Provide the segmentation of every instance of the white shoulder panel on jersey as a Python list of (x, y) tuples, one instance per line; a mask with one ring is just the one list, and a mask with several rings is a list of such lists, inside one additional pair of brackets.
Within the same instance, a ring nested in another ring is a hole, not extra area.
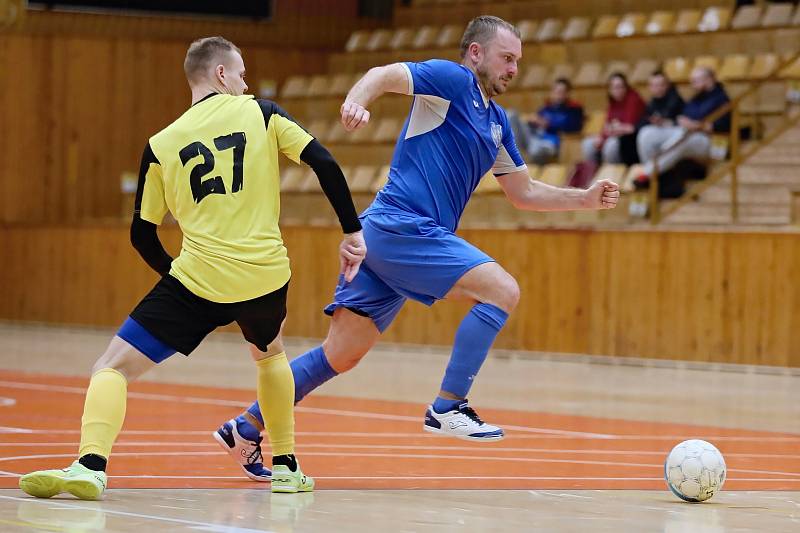
[(450, 104), (449, 100), (440, 97), (429, 95), (417, 95), (415, 97), (405, 137), (407, 139), (432, 131), (444, 123)]

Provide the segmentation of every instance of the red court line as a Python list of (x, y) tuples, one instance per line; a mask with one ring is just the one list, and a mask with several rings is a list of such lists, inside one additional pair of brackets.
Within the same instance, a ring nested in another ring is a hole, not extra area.
[[(318, 488), (376, 489), (380, 488), (479, 489), (663, 489), (662, 461), (673, 445), (686, 438), (704, 438), (715, 443), (726, 457), (729, 473), (726, 490), (800, 490), (800, 435), (792, 434), (481, 408), (486, 418), (510, 428), (507, 440), (495, 443), (474, 443), (425, 434), (421, 428), (424, 404), (333, 397), (311, 396), (297, 410), (298, 450), (305, 471), (318, 478)], [(240, 471), (209, 437), (211, 432), (252, 400), (253, 391), (170, 384), (132, 383), (125, 425), (109, 466), (111, 488), (250, 488), (258, 486), (239, 475)], [(16, 474), (42, 468), (59, 468), (69, 463), (76, 452), (86, 379), (0, 371), (0, 397), (15, 400), (0, 406), (0, 488), (16, 487)]]

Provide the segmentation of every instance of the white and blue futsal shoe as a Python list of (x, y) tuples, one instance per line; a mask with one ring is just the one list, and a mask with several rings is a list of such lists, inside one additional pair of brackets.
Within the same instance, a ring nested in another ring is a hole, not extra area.
[(468, 404), (466, 398), (453, 410), (443, 413), (437, 413), (430, 405), (425, 413), (424, 430), (433, 433), (450, 436), (466, 440), (481, 441), (499, 441), (505, 436), (502, 428), (485, 423)]
[(245, 438), (238, 432), (238, 422), (232, 418), (213, 433), (213, 437), (228, 454), (240, 465), (247, 477), (254, 481), (267, 482), (271, 480), (271, 471), (264, 466), (261, 448), (263, 437), (259, 436), (255, 442)]

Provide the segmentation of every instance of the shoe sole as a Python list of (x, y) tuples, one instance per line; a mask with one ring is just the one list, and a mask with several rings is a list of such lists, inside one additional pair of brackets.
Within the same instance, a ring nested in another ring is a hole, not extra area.
[(88, 480), (68, 480), (58, 477), (46, 475), (40, 475), (29, 477), (24, 479), (20, 479), (19, 486), (21, 490), (30, 495), (39, 498), (49, 498), (65, 492), (69, 493), (82, 500), (98, 500), (103, 493), (103, 489), (99, 488), (96, 484)]
[[(212, 432), (213, 437), (224, 450), (238, 463), (237, 457), (232, 448), (231, 449), (217, 431)], [(272, 478), (268, 477), (257, 476), (252, 474), (240, 465), (240, 467), (247, 477), (253, 481), (260, 482), (270, 482)]]
[(66, 480), (63, 487), (65, 491), (82, 500), (99, 500), (103, 493), (103, 489), (101, 489), (93, 482), (86, 480)]
[(504, 439), (504, 435), (497, 436), (481, 437), (475, 437), (467, 435), (458, 435), (447, 432), (440, 429), (434, 428), (423, 424), (423, 429), (428, 432), (438, 435), (452, 437), (464, 440), (482, 442), (494, 442), (499, 441)]
[(39, 498), (50, 498), (63, 492), (63, 479), (57, 477), (45, 475), (37, 475), (33, 476), (26, 476), (20, 479), (19, 484), (19, 488), (27, 494)]
[(273, 479), (271, 489), (273, 493), (306, 493), (313, 492), (314, 488), (313, 486), (309, 487), (299, 487), (293, 484), (291, 479), (285, 478), (280, 478), (278, 479)]

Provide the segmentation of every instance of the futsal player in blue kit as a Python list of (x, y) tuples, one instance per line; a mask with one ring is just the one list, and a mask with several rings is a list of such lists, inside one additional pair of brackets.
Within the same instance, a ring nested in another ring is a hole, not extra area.
[[(519, 285), (495, 260), (454, 233), (466, 204), (484, 174), (491, 170), (511, 203), (519, 209), (541, 211), (615, 208), (619, 197), (618, 185), (602, 179), (587, 190), (558, 188), (532, 180), (517, 149), (504, 109), (491, 100), (505, 91), (516, 72), (521, 53), (520, 31), (506, 21), (488, 15), (472, 19), (461, 40), (462, 63), (441, 60), (392, 64), (372, 69), (353, 86), (340, 110), (343, 126), (350, 131), (364, 126), (371, 119), (367, 106), (385, 92), (413, 95), (413, 105), (396, 145), (387, 183), (360, 218), (369, 253), (354, 279), (348, 284), (340, 277), (333, 301), (324, 311), (333, 318), (328, 335), (323, 344), (292, 360), (296, 402), (333, 377), (354, 367), (377, 341), (409, 298), (430, 305), (442, 298), (468, 300), (474, 304), (456, 332), (452, 354), (437, 396), (424, 414), (424, 430), (475, 441), (495, 441), (504, 437), (502, 428), (484, 422), (468, 404), (467, 394), (494, 340), (519, 301)], [(217, 441), (238, 461), (250, 479), (268, 481), (270, 472), (260, 463), (260, 433), (263, 423), (257, 401), (245, 413), (221, 426), (215, 434)]]

